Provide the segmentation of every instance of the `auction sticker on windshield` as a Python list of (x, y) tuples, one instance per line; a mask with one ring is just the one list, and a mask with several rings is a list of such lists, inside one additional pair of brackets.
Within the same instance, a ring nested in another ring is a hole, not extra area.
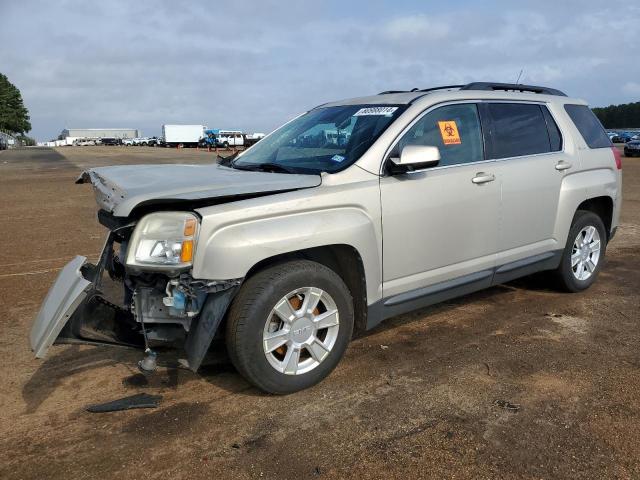
[(357, 111), (353, 116), (358, 116), (379, 115), (390, 115), (398, 109), (398, 107), (365, 107)]
[(447, 145), (461, 144), (461, 139), (458, 130), (457, 125), (455, 121), (438, 121), (438, 123), (443, 143)]

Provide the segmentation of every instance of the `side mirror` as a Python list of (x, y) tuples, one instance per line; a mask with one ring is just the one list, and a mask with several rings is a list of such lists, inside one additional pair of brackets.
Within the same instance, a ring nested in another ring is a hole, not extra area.
[(392, 165), (392, 173), (415, 173), (438, 165), (441, 157), (438, 147), (433, 146), (413, 145), (407, 145), (401, 150), (399, 158), (390, 158)]

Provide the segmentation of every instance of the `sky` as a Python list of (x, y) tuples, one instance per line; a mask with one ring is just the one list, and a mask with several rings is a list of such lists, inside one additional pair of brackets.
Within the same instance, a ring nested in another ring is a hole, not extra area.
[(145, 135), (158, 135), (163, 124), (183, 123), (267, 133), (302, 111), (328, 101), (398, 89), (423, 88), (476, 81), (515, 82), (522, 68), (521, 83), (548, 85), (588, 101), (594, 107), (640, 100), (640, 67), (637, 38), (640, 25), (640, 6), (630, 2), (577, 0), (497, 1), (311, 1), (235, 0), (230, 2), (161, 0), (153, 1), (72, 1), (0, 0), (0, 70), (20, 89), (31, 116), (32, 135), (41, 141), (56, 137), (65, 128), (131, 127), (141, 129)]

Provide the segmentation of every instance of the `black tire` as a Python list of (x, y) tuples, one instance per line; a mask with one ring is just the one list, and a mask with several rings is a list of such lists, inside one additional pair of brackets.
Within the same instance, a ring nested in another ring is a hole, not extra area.
[(229, 145), (229, 143), (225, 141), (224, 143), (223, 141), (223, 148), (228, 149)]
[[(304, 260), (295, 260), (276, 265), (261, 271), (246, 281), (230, 307), (226, 329), (226, 344), (232, 362), (240, 374), (253, 385), (266, 392), (276, 394), (288, 394), (313, 386), (325, 378), (336, 366), (344, 354), (352, 335), (354, 322), (353, 301), (348, 289), (340, 277), (332, 270), (315, 262)], [(287, 375), (275, 369), (268, 361), (263, 348), (263, 332), (271, 311), (280, 300), (290, 292), (303, 287), (314, 287), (322, 289), (332, 297), (339, 312), (339, 327), (335, 344), (326, 357), (314, 368), (308, 372), (296, 375)]]
[[(604, 261), (606, 251), (607, 237), (605, 227), (600, 217), (591, 211), (579, 210), (575, 214), (563, 253), (560, 265), (555, 273), (560, 287), (564, 290), (571, 292), (578, 292), (589, 288), (595, 281)], [(600, 254), (595, 268), (591, 275), (587, 279), (583, 280), (578, 279), (574, 273), (571, 263), (574, 242), (579, 232), (588, 226), (592, 226), (596, 228), (600, 238)]]

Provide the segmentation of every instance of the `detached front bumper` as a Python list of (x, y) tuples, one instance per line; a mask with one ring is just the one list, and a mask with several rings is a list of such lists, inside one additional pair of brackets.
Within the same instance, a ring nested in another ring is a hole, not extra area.
[[(103, 284), (103, 276), (106, 266), (110, 263), (113, 241), (110, 235), (97, 265), (90, 264), (85, 257), (77, 256), (62, 269), (49, 291), (33, 324), (30, 335), (30, 345), (37, 358), (44, 358), (49, 348), (55, 343), (79, 343), (95, 345), (117, 345), (138, 348), (144, 347), (144, 340), (139, 323), (127, 305), (118, 305), (106, 299), (118, 293), (123, 294), (121, 282), (111, 285), (116, 291)], [(224, 283), (214, 282), (210, 285), (202, 283), (202, 292), (206, 293), (206, 299), (199, 315), (193, 318), (184, 345), (189, 367), (196, 372), (203, 361), (206, 354), (230, 303), (239, 288), (241, 278)], [(143, 309), (140, 313), (149, 329), (162, 325), (169, 319), (153, 318), (154, 311)]]
[[(37, 358), (44, 358), (49, 348), (56, 343), (79, 343), (96, 345), (101, 344), (140, 347), (143, 343), (138, 326), (130, 311), (107, 300), (103, 291), (102, 281), (103, 269), (112, 245), (110, 236), (97, 266), (87, 262), (86, 257), (77, 256), (62, 269), (47, 295), (33, 324), (30, 335), (30, 345)], [(120, 292), (121, 284), (114, 286)]]
[(84, 278), (81, 269), (87, 261), (86, 257), (78, 256), (68, 263), (60, 272), (56, 280), (47, 295), (33, 324), (30, 335), (30, 344), (37, 358), (44, 358), (48, 349), (58, 337), (60, 333), (76, 310), (92, 290), (92, 282)]

